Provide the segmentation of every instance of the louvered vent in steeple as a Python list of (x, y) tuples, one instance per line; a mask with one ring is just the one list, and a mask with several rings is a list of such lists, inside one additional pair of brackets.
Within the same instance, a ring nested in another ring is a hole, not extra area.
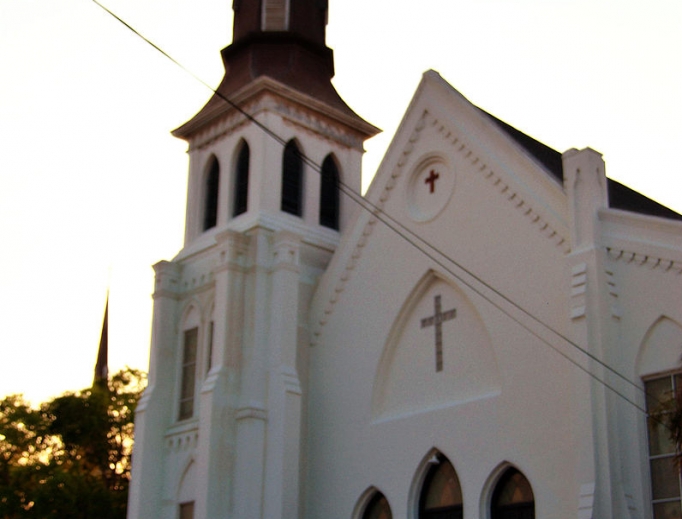
[(263, 4), (262, 23), (262, 27), (263, 31), (286, 31), (288, 28), (288, 22), (289, 0), (264, 0)]

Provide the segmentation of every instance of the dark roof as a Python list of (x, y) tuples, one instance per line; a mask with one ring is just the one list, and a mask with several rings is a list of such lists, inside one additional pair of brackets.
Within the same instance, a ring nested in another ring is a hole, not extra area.
[(607, 184), (609, 199), (609, 206), (612, 208), (638, 213), (646, 215), (678, 220), (682, 220), (682, 215), (674, 211), (630, 188), (612, 179), (607, 179)]
[[(636, 191), (614, 180), (607, 178), (607, 188), (610, 208), (618, 209), (641, 214), (677, 220), (682, 220), (682, 215), (672, 210)], [(502, 130), (533, 157), (558, 181), (563, 182), (563, 166), (561, 153), (527, 135), (489, 113), (482, 110), (480, 111), (487, 116)]]
[(561, 153), (522, 132), (503, 121), (485, 111), (480, 110), (486, 115), (493, 120), (493, 122), (545, 167), (551, 175), (561, 182), (563, 182), (563, 165)]

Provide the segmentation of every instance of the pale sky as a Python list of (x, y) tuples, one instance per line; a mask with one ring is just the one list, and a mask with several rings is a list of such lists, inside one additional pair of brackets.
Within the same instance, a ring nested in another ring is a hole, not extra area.
[[(126, 365), (146, 369), (149, 355), (153, 262), (172, 258), (182, 246), (187, 166), (186, 145), (168, 133), (197, 113), (212, 93), (88, 0), (0, 0), (0, 237), (3, 267), (0, 271), (0, 314), (3, 341), (0, 365), (0, 396), (21, 392), (35, 403), (68, 390), (78, 390), (91, 384), (108, 286), (110, 290), (110, 370)], [(682, 1), (672, 0), (329, 0), (328, 45), (335, 50), (337, 90), (356, 112), (385, 132), (368, 142), (363, 168), (366, 180), (372, 177), (423, 73), (433, 68), (473, 103), (559, 151), (589, 146), (603, 153), (609, 175), (682, 213), (682, 167), (678, 158), (682, 140)], [(223, 74), (219, 51), (231, 41), (231, 0), (103, 0), (104, 4), (214, 87)]]

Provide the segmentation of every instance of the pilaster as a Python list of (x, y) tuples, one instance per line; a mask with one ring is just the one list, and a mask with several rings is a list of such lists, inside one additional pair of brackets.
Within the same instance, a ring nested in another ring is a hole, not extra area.
[(232, 493), (235, 458), (236, 428), (234, 424), (234, 418), (239, 380), (239, 371), (241, 352), (241, 329), (244, 301), (244, 277), (248, 238), (240, 233), (229, 230), (216, 235), (217, 248), (216, 253), (217, 262), (213, 270), (215, 286), (212, 359), (211, 368), (201, 388), (200, 399), (199, 443), (197, 448), (198, 468), (202, 473), (197, 480), (206, 482), (198, 491), (195, 507), (195, 518), (229, 517), (233, 504)]
[(235, 415), (236, 427), (235, 506), (235, 518), (240, 519), (257, 519), (262, 517), (262, 506), (264, 499), (264, 478), (266, 439), (266, 425), (269, 418), (266, 406), (267, 402), (267, 358), (270, 310), (269, 301), (270, 232), (261, 228), (254, 228), (249, 234), (249, 264), (245, 284), (244, 315), (242, 326), (243, 331), (241, 372), (238, 407)]
[(577, 476), (581, 489), (581, 519), (604, 517), (626, 517), (627, 510), (621, 482), (620, 463), (617, 457), (617, 436), (614, 432), (615, 422), (613, 395), (605, 384), (613, 385), (612, 375), (603, 365), (613, 365), (609, 358), (617, 331), (617, 316), (611, 309), (611, 296), (613, 281), (606, 250), (602, 242), (599, 211), (608, 207), (608, 196), (604, 162), (600, 154), (589, 148), (581, 150), (570, 149), (563, 154), (564, 185), (568, 200), (571, 230), (571, 251), (569, 255), (571, 298), (571, 318), (573, 326), (573, 340), (594, 357), (580, 359), (591, 376), (586, 380), (584, 374), (577, 375), (580, 381), (576, 383), (577, 428), (582, 428), (579, 438), (592, 437), (591, 445), (581, 445)]
[(174, 386), (174, 378), (165, 374), (175, 373), (176, 324), (177, 320), (179, 281), (182, 267), (176, 263), (164, 261), (155, 264), (155, 283), (150, 362), (148, 385), (136, 409), (135, 424), (135, 434), (136, 440), (133, 459), (132, 478), (129, 495), (128, 519), (147, 519), (159, 517), (159, 512), (162, 508), (162, 478), (158, 477), (159, 467), (164, 465), (164, 444), (162, 440), (166, 428), (172, 419), (173, 408), (168, 396), (173, 394)]
[(273, 245), (270, 338), (268, 411), (268, 440), (266, 460), (265, 502), (264, 517), (275, 519), (298, 519), (301, 412), (301, 390), (296, 365), (298, 339), (300, 262), (301, 237), (289, 232), (281, 231), (274, 235)]

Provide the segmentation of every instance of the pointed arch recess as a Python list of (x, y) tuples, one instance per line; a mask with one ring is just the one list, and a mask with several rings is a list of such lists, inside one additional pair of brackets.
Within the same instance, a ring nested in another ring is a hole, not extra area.
[(176, 492), (176, 500), (178, 503), (194, 501), (196, 494), (196, 464), (193, 454), (189, 454), (182, 462), (182, 470), (179, 472), (180, 476), (177, 481)]
[(286, 145), (283, 152), (282, 163), (281, 211), (289, 213), (298, 216), (302, 216), (303, 212), (303, 155), (300, 147), (295, 139), (291, 139)]
[[(463, 501), (462, 490), (458, 475), (453, 463), (442, 451), (434, 447), (423, 457), (415, 473), (410, 489), (409, 499), (410, 517), (418, 518), (461, 517)], [(437, 515), (441, 513), (451, 515)]]
[(651, 325), (645, 334), (639, 349), (636, 364), (638, 377), (642, 377), (679, 369), (682, 367), (682, 325), (669, 317), (662, 315)]
[(237, 146), (236, 160), (234, 166), (234, 189), (232, 214), (233, 218), (248, 211), (248, 196), (250, 168), (250, 149), (248, 143), (242, 138)]
[(215, 155), (211, 155), (207, 163), (204, 184), (203, 225), (202, 230), (205, 231), (214, 227), (217, 225), (220, 175), (220, 168), (218, 160)]
[[(440, 274), (429, 270), (415, 286), (405, 301), (392, 326), (383, 349), (376, 372), (372, 397), (372, 417), (374, 421), (382, 421), (439, 408), (448, 407), (499, 394), (501, 386), (499, 370), (489, 334), (479, 313), (471, 301), (463, 291)], [(437, 295), (442, 302), (443, 312), (455, 308), (457, 316), (442, 325), (442, 370), (436, 371), (435, 362), (434, 328), (421, 328), (422, 319), (434, 315), (434, 302)]]
[(535, 519), (535, 503), (533, 487), (526, 475), (518, 467), (506, 461), (497, 466), (488, 478), (481, 496), (481, 517), (496, 519), (516, 518), (521, 519)]
[(339, 231), (340, 207), (340, 193), (339, 189), (340, 183), (340, 170), (336, 159), (333, 154), (328, 154), (323, 162), (321, 169), (319, 207), (319, 225)]
[(392, 510), (385, 494), (375, 487), (372, 486), (365, 490), (357, 502), (353, 511), (352, 517), (355, 519), (392, 519)]

